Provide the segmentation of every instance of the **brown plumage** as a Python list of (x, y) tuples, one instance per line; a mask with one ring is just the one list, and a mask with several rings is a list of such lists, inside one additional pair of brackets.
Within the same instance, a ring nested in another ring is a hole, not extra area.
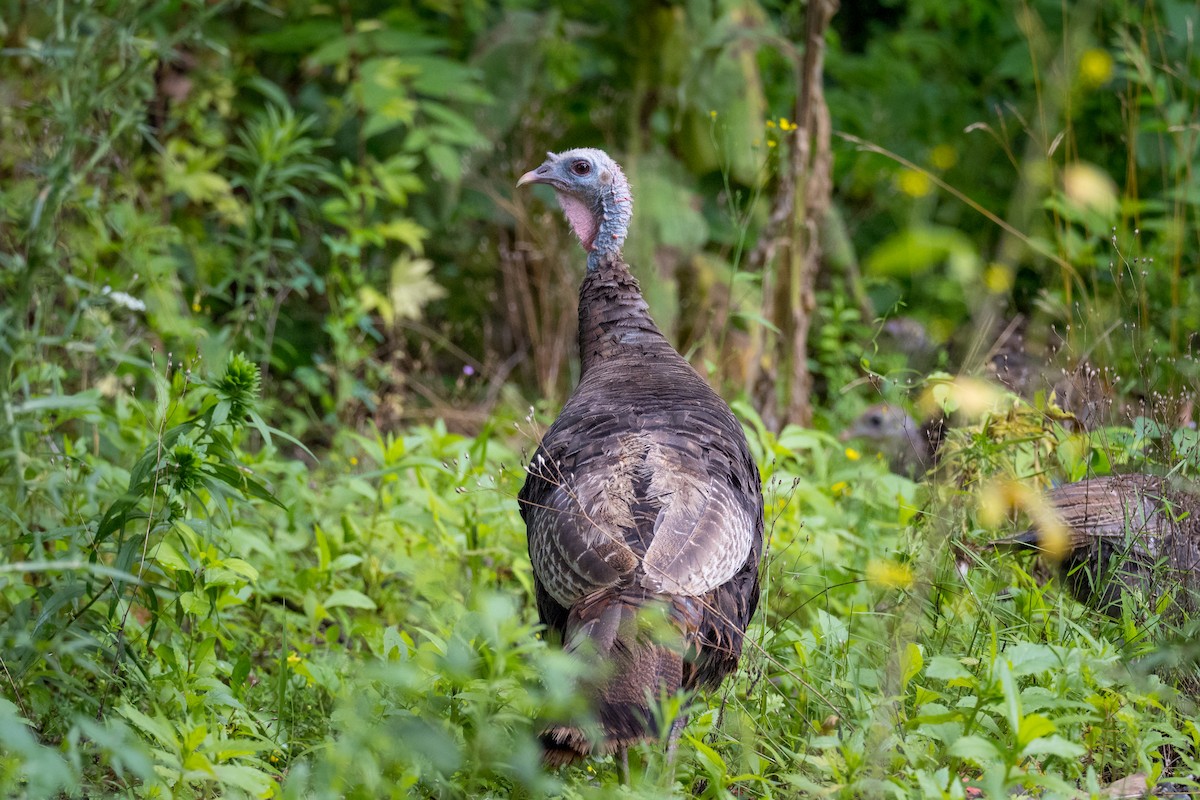
[[(1068, 530), (1068, 551), (1059, 568), (1066, 586), (1079, 601), (1120, 617), (1121, 599), (1129, 591), (1138, 591), (1153, 603), (1167, 591), (1182, 586), (1176, 600), (1182, 607), (1193, 607), (1200, 578), (1200, 501), (1191, 485), (1151, 475), (1131, 474), (1089, 479), (1059, 486), (1048, 493), (1048, 499)], [(1045, 534), (1033, 528), (996, 544), (1043, 549)]]
[[(760, 478), (742, 430), (727, 405), (672, 347), (655, 325), (620, 250), (630, 212), (628, 187), (620, 170), (602, 151), (582, 149), (554, 155), (520, 181), (551, 184), (590, 257), (579, 300), (580, 382), (533, 456), (518, 500), (526, 524), (538, 607), (543, 623), (561, 638), (565, 649), (602, 666), (603, 677), (590, 689), (601, 736), (594, 741), (579, 727), (555, 724), (541, 735), (547, 763), (558, 765), (595, 753), (616, 753), (657, 734), (649, 702), (664, 693), (716, 686), (737, 667), (747, 626), (759, 596), (758, 566), (763, 542), (763, 506)], [(670, 748), (682, 725), (670, 730)]]

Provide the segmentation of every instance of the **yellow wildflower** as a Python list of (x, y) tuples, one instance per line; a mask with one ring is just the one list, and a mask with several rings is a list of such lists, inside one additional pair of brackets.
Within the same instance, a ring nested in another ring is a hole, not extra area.
[(294, 650), (287, 656), (287, 664), (290, 666), (294, 666), (300, 663), (302, 659)]
[(987, 527), (999, 527), (1012, 510), (1020, 510), (1026, 514), (1039, 532), (1039, 548), (1052, 559), (1062, 559), (1070, 549), (1070, 534), (1056, 508), (1041, 493), (1018, 481), (1012, 480), (998, 480), (985, 485), (978, 496), (978, 520)]
[(846, 448), (845, 451), (846, 458), (852, 461), (856, 461), (861, 458), (861, 454), (856, 450), (852, 448)]
[(1078, 70), (1081, 82), (1088, 88), (1098, 88), (1110, 80), (1114, 71), (1114, 62), (1112, 56), (1105, 50), (1094, 48), (1085, 51), (1080, 59)]
[(947, 170), (954, 166), (957, 162), (957, 151), (952, 145), (946, 144), (940, 144), (932, 149), (930, 156), (930, 160), (933, 166), (940, 170)]
[(998, 263), (992, 263), (984, 270), (983, 281), (990, 292), (998, 294), (1010, 291), (1014, 282), (1013, 272), (1005, 265)]
[(850, 493), (850, 489), (849, 484), (845, 481), (839, 481), (830, 486), (830, 491), (836, 496), (848, 496)]
[(933, 186), (932, 182), (926, 173), (910, 169), (903, 169), (897, 177), (897, 184), (900, 190), (905, 194), (915, 198), (924, 197), (932, 191)]
[(907, 589), (913, 585), (913, 575), (911, 569), (906, 565), (890, 560), (876, 559), (867, 563), (866, 576), (869, 582), (886, 588)]

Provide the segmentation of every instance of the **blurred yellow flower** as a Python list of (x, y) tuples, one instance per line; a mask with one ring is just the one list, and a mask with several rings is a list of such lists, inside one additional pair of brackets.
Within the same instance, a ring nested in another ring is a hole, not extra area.
[(957, 162), (957, 151), (952, 145), (946, 144), (941, 144), (933, 148), (930, 155), (930, 160), (933, 166), (940, 170), (947, 170), (954, 166)]
[(998, 263), (990, 263), (984, 271), (983, 280), (985, 285), (989, 291), (996, 294), (1005, 293), (1012, 289), (1014, 281), (1013, 272), (1005, 265)]
[(767, 120), (766, 122), (766, 126), (768, 129), (772, 129), (776, 127), (774, 120)]
[(836, 496), (848, 496), (850, 493), (850, 489), (849, 484), (845, 481), (839, 481), (830, 486), (830, 491)]
[(784, 131), (793, 131), (797, 129), (798, 125), (789, 121), (786, 117), (780, 118), (779, 125), (780, 129)]
[(870, 583), (889, 588), (906, 589), (911, 587), (913, 582), (912, 570), (906, 565), (894, 561), (881, 559), (874, 559), (867, 564), (866, 577)]
[(861, 458), (861, 454), (856, 450), (852, 448), (846, 448), (845, 451), (846, 458), (852, 461), (856, 461)]
[(1097, 88), (1108, 82), (1114, 74), (1114, 62), (1112, 56), (1105, 50), (1094, 48), (1084, 52), (1080, 59), (1079, 66), (1079, 76), (1082, 83), (1089, 88)]
[(1105, 171), (1094, 165), (1086, 162), (1076, 161), (1064, 167), (1063, 174), (1063, 189), (1068, 198), (1078, 205), (1108, 216), (1116, 214), (1119, 209), (1118, 189), (1114, 181)]
[(768, 148), (772, 148), (777, 146), (777, 142), (773, 140), (771, 140), (767, 142)]
[(289, 666), (293, 666), (300, 663), (302, 660), (300, 656), (294, 651), (289, 654), (287, 658), (287, 662)]
[(1038, 547), (1050, 558), (1060, 560), (1067, 555), (1071, 546), (1070, 532), (1056, 509), (1043, 494), (1016, 480), (995, 480), (985, 485), (978, 495), (977, 515), (981, 524), (988, 527), (1000, 527), (1012, 511), (1017, 510), (1025, 513), (1039, 533)]
[(718, 112), (714, 109), (715, 110), (710, 110), (709, 114), (711, 119), (716, 119), (718, 115)]
[(353, 466), (357, 466), (358, 462), (358, 461), (357, 457), (351, 456), (349, 460), (349, 463)]
[(898, 175), (896, 180), (899, 188), (903, 193), (911, 197), (917, 198), (927, 196), (932, 190), (933, 186), (932, 182), (926, 173), (910, 169), (904, 169)]
[(930, 382), (918, 401), (919, 408), (928, 416), (945, 411), (958, 411), (970, 418), (977, 417), (984, 413), (995, 409), (1004, 395), (1000, 387), (983, 379), (959, 376), (949, 380), (935, 379)]

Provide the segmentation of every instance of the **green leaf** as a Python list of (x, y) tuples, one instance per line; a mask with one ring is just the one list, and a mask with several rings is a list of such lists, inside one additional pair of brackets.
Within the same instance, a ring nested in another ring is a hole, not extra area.
[(1017, 739), (1019, 747), (1024, 747), (1036, 739), (1053, 734), (1056, 730), (1054, 723), (1041, 714), (1034, 713), (1025, 716), (1021, 719), (1017, 733)]
[(429, 302), (446, 296), (446, 290), (429, 276), (434, 263), (426, 259), (415, 259), (404, 255), (393, 262), (389, 288), (389, 297), (393, 314), (399, 319), (419, 319), (424, 306)]
[(346, 553), (339, 556), (332, 561), (329, 566), (329, 572), (335, 572), (352, 568), (362, 563), (364, 559), (361, 555), (350, 553)]
[(281, 508), (285, 508), (282, 502), (263, 485), (238, 468), (227, 464), (218, 463), (206, 465), (208, 470), (222, 482), (246, 495), (272, 504)]
[(906, 687), (913, 677), (919, 674), (924, 664), (924, 660), (919, 645), (910, 641), (901, 654), (900, 661), (902, 689)]
[(260, 770), (247, 766), (232, 764), (214, 764), (212, 769), (216, 777), (222, 784), (240, 789), (252, 797), (268, 797), (277, 789), (273, 776)]
[(252, 582), (257, 580), (259, 576), (259, 571), (253, 566), (244, 560), (239, 558), (228, 558), (223, 560), (223, 566), (229, 570), (243, 577)]
[(23, 402), (13, 404), (12, 408), (14, 415), (60, 413), (66, 411), (98, 411), (100, 406), (100, 395), (98, 390), (90, 390), (73, 395), (54, 395), (32, 398)]
[(953, 682), (952, 685), (973, 685), (975, 681), (974, 676), (956, 659), (946, 656), (938, 656), (932, 658), (925, 672), (926, 678)]
[(211, 602), (207, 597), (192, 591), (180, 593), (179, 598), (180, 605), (186, 613), (197, 616), (205, 616), (211, 608)]
[(1034, 739), (1021, 752), (1022, 757), (1041, 756), (1055, 756), (1066, 759), (1076, 759), (1084, 755), (1087, 751), (1085, 747), (1080, 744), (1069, 741), (1056, 734), (1051, 736)]
[(951, 756), (970, 760), (981, 766), (991, 762), (1000, 760), (1000, 752), (997, 746), (992, 742), (975, 735), (969, 735), (959, 739), (951, 745), (948, 751)]
[(367, 610), (373, 610), (377, 608), (376, 603), (363, 593), (352, 589), (341, 589), (332, 593), (324, 602), (325, 608), (346, 607)]
[(248, 42), (250, 46), (271, 53), (289, 53), (308, 54), (313, 52), (316, 47), (334, 40), (344, 39), (340, 22), (333, 20), (309, 19), (300, 22), (279, 27), (269, 32), (249, 37)]
[(1010, 664), (1005, 654), (1001, 654), (997, 659), (995, 667), (996, 671), (996, 679), (1000, 686), (1004, 702), (1004, 713), (1010, 727), (1013, 732), (1018, 731), (1022, 714), (1020, 690), (1016, 683)]
[(430, 163), (439, 174), (449, 183), (454, 184), (458, 183), (462, 175), (462, 156), (460, 152), (449, 145), (433, 143), (425, 151)]
[(980, 259), (970, 238), (957, 229), (930, 226), (906, 228), (885, 240), (864, 260), (865, 272), (874, 275), (903, 276), (917, 275), (947, 264), (952, 275), (964, 281), (977, 276), (979, 272)]
[(177, 731), (170, 723), (160, 718), (152, 718), (127, 703), (118, 708), (118, 712), (149, 738), (168, 751), (177, 752), (180, 744)]
[(1033, 642), (1019, 642), (1005, 651), (1014, 676), (1022, 676), (1036, 674), (1053, 670), (1057, 671), (1062, 668), (1062, 660), (1051, 646)]
[(687, 735), (686, 739), (695, 749), (698, 757), (707, 767), (706, 772), (720, 776), (726, 776), (728, 769), (723, 759), (717, 751), (697, 738)]

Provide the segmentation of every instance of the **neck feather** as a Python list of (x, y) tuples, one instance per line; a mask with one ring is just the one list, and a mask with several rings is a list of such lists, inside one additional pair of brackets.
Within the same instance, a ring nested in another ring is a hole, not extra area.
[(594, 197), (587, 200), (564, 192), (558, 193), (558, 200), (568, 220), (588, 255), (588, 271), (594, 270), (606, 259), (613, 256), (619, 257), (627, 232), (632, 213), (632, 199), (628, 181), (618, 168), (611, 178)]
[(586, 374), (594, 365), (623, 357), (644, 359), (648, 357), (669, 358), (675, 351), (653, 322), (636, 280), (619, 254), (599, 255), (594, 250), (589, 256), (589, 268), (580, 288), (579, 319), (579, 340), (582, 374)]

